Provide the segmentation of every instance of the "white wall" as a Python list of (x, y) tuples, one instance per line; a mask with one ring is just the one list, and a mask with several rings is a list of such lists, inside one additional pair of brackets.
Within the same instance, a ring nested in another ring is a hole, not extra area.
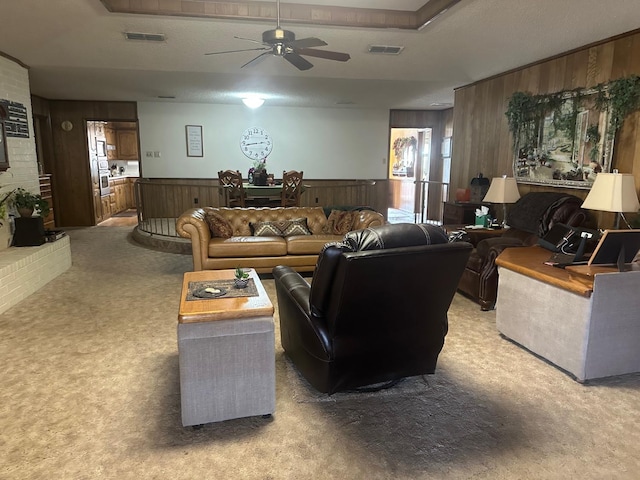
[(7, 192), (17, 187), (21, 187), (33, 193), (40, 193), (39, 184), (36, 151), (32, 120), (32, 113), (28, 70), (10, 59), (0, 56), (0, 99), (8, 100), (20, 103), (26, 106), (29, 123), (29, 138), (7, 137), (7, 147), (10, 166), (8, 171), (0, 174), (0, 192)]
[[(266, 129), (273, 139), (274, 147), (267, 161), (268, 171), (280, 177), (283, 170), (303, 170), (305, 178), (322, 179), (386, 179), (388, 150), (389, 112), (384, 110), (272, 107), (265, 105), (253, 111), (242, 105), (195, 104), (150, 102), (139, 102), (138, 107), (142, 169), (142, 176), (149, 178), (217, 178), (218, 170), (237, 169), (245, 176), (252, 163), (240, 150), (240, 136), (245, 129), (256, 126)], [(186, 157), (185, 125), (202, 125), (204, 157)], [(145, 152), (160, 152), (160, 157), (147, 157)]]

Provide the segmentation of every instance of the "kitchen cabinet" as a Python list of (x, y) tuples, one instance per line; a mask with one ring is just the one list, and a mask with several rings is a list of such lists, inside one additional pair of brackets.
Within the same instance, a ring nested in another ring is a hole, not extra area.
[(110, 178), (110, 190), (111, 188), (110, 200), (111, 216), (131, 208), (135, 208), (135, 201), (133, 191), (133, 186), (136, 179), (125, 177), (120, 178)]
[(102, 211), (102, 221), (106, 220), (111, 217), (110, 195), (100, 196), (101, 209)]
[(139, 160), (138, 143), (137, 131), (132, 129), (120, 129), (116, 130), (117, 144), (117, 154), (119, 160)]
[(107, 155), (107, 160), (114, 160), (118, 159), (117, 141), (116, 130), (108, 124), (105, 128), (105, 132)]
[(115, 189), (112, 187), (110, 193), (108, 197), (109, 201), (109, 205), (110, 215), (114, 215), (118, 213), (116, 199)]
[(125, 187), (124, 183), (116, 186), (116, 208), (119, 213), (127, 209), (125, 191)]
[(136, 208), (135, 199), (134, 189), (135, 185), (135, 178), (128, 178), (125, 187), (125, 192), (126, 202), (127, 208)]
[(139, 160), (138, 139), (137, 130), (133, 129), (124, 129), (116, 128), (108, 125), (105, 129), (105, 133), (107, 148), (107, 160)]

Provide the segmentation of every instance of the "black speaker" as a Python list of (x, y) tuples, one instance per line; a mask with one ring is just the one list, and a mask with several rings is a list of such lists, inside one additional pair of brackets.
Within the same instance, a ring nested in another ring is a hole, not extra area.
[(45, 235), (44, 222), (42, 217), (17, 217), (13, 220), (15, 221), (15, 230), (13, 240), (13, 245), (18, 247), (25, 246), (38, 246), (45, 243)]

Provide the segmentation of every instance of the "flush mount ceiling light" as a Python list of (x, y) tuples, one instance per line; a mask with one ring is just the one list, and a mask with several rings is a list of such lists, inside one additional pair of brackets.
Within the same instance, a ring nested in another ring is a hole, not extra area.
[(245, 106), (246, 106), (253, 109), (261, 107), (264, 103), (265, 100), (262, 98), (254, 96), (249, 96), (251, 97), (245, 97), (241, 99)]

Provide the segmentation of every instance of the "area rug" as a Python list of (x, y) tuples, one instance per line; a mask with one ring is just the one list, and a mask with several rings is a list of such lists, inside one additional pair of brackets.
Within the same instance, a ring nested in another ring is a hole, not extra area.
[(198, 430), (182, 427), (176, 328), (183, 274), (192, 269), (191, 255), (179, 255), (139, 247), (128, 237), (133, 227), (69, 229), (72, 245), (72, 268), (0, 316), (0, 350), (4, 366), (0, 381), (0, 480), (74, 479), (85, 480), (231, 479), (236, 480), (362, 479), (373, 480), (500, 480), (527, 479), (636, 480), (640, 469), (637, 446), (640, 442), (640, 373), (581, 385), (559, 370), (497, 334), (494, 311), (482, 312), (478, 305), (456, 294), (449, 313), (449, 332), (434, 375), (426, 375), (427, 384), (401, 384), (390, 390), (363, 394), (318, 395), (288, 369), (279, 338), (278, 306), (273, 278), (260, 278), (276, 309), (276, 409), (272, 418), (250, 417), (209, 424)]

